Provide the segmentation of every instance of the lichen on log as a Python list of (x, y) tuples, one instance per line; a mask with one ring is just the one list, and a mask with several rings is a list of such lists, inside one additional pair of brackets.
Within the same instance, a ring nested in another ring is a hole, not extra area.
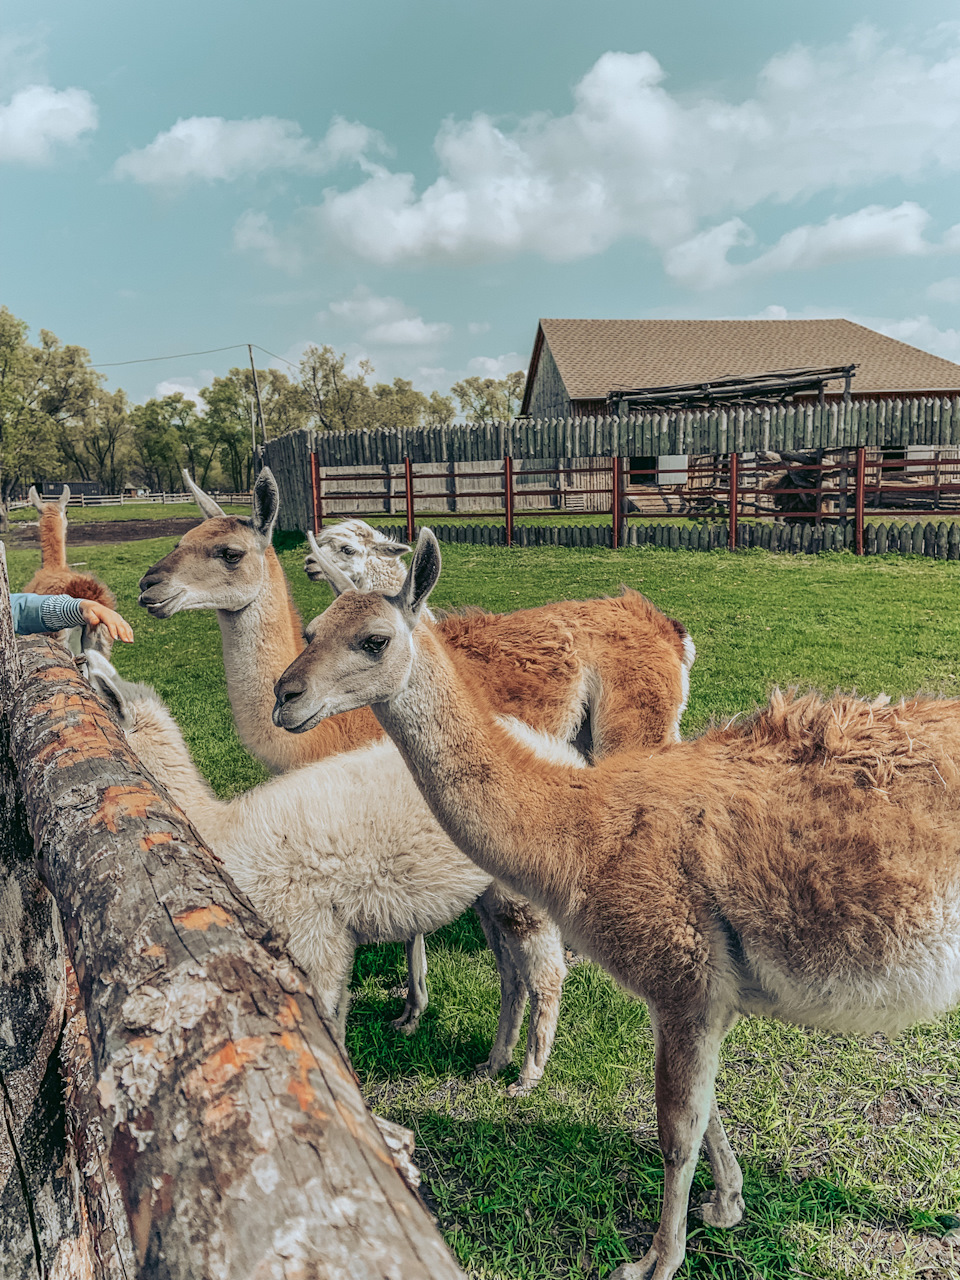
[(461, 1276), (418, 1198), (405, 1185), (357, 1089), (351, 1068), (312, 1000), (306, 979), (201, 843), (188, 820), (137, 762), (116, 722), (83, 680), (61, 646), (39, 638), (20, 642), (25, 674), (10, 697), (11, 738), (25, 805), (45, 880), (57, 901), (88, 1024), (96, 1106), (109, 1159), (129, 1218), (134, 1258), (139, 1275), (185, 1280), (307, 1279), (446, 1280)]

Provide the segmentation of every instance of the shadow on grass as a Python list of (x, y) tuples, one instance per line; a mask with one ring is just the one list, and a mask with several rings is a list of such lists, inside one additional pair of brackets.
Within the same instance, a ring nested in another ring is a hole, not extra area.
[[(475, 1066), (488, 1058), (494, 1030), (481, 1029), (471, 1017), (459, 1020), (460, 1030), (452, 1035), (435, 1002), (429, 1005), (414, 1036), (399, 1034), (389, 1023), (402, 1012), (407, 979), (405, 948), (399, 942), (359, 948), (355, 960), (353, 984), (355, 991), (348, 1022), (347, 1035), (348, 1049), (357, 1072), (404, 1077), (415, 1075), (470, 1077)], [(429, 969), (431, 955), (453, 952), (475, 954), (486, 950), (486, 942), (476, 916), (469, 912), (432, 934), (428, 946), (428, 991), (431, 984)], [(499, 1077), (505, 1085), (515, 1079), (519, 1071), (514, 1064)], [(499, 991), (494, 975), (489, 978)], [(371, 978), (366, 992), (361, 988)], [(474, 1028), (464, 1034), (463, 1026)], [(451, 1004), (448, 990), (446, 1005)]]
[[(417, 1130), (417, 1160), (424, 1178), (424, 1193), (461, 1265), (501, 1280), (543, 1280), (565, 1277), (575, 1280), (599, 1280), (628, 1258), (637, 1259), (647, 1248), (658, 1217), (662, 1192), (662, 1165), (658, 1148), (638, 1144), (626, 1132), (563, 1124), (470, 1122), (432, 1113), (398, 1117)], [(688, 1225), (688, 1255), (681, 1275), (786, 1280), (811, 1273), (809, 1250), (791, 1238), (790, 1225), (814, 1226), (822, 1234), (850, 1222), (899, 1231), (938, 1232), (936, 1223), (893, 1212), (868, 1190), (849, 1190), (821, 1177), (794, 1183), (783, 1175), (748, 1167), (744, 1170), (747, 1211), (743, 1222), (731, 1230), (709, 1228), (692, 1212)], [(690, 1199), (695, 1207), (712, 1185), (708, 1167), (702, 1161)]]

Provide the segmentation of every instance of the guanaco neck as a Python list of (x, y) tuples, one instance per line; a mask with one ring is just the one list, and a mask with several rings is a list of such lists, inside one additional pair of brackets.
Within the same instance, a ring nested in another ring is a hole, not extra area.
[(239, 735), (247, 749), (273, 772), (277, 773), (360, 746), (383, 735), (373, 716), (366, 708), (324, 721), (308, 733), (296, 736), (274, 726), (272, 719), (275, 681), (304, 648), (300, 616), (291, 598), (284, 572), (272, 547), (264, 553), (265, 572), (262, 590), (250, 604), (237, 611), (218, 610), (228, 694)]
[(195, 765), (180, 731), (167, 711), (148, 711), (141, 712), (139, 726), (129, 741), (148, 770), (159, 780), (175, 802), (185, 813), (209, 847), (215, 851), (223, 836), (231, 805), (216, 796)]
[(66, 520), (59, 507), (49, 507), (42, 513), (39, 525), (39, 533), (42, 555), (42, 568), (49, 569), (67, 569), (66, 548)]
[(575, 832), (582, 830), (584, 802), (590, 791), (590, 771), (548, 763), (514, 739), (496, 723), (482, 696), (474, 692), (470, 679), (429, 628), (422, 625), (415, 632), (414, 664), (406, 688), (393, 701), (374, 705), (375, 716), (398, 747), (434, 814), (454, 843), (481, 868), (541, 905), (561, 921), (575, 905), (580, 894), (582, 857), (578, 857)]

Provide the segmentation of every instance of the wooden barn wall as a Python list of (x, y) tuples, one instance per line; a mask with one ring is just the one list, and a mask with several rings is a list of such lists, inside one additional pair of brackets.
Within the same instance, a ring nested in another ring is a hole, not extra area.
[(570, 410), (570, 398), (548, 343), (544, 340), (537, 366), (530, 402), (530, 416), (535, 419), (546, 419), (564, 417)]
[[(320, 466), (328, 475), (323, 488), (338, 484), (341, 491), (351, 488), (349, 481), (329, 477), (328, 469), (338, 467), (348, 474), (372, 468), (381, 470), (387, 499), (387, 471), (394, 496), (402, 489), (402, 463), (409, 456), (419, 476), (427, 464), (457, 462), (463, 471), (478, 470), (481, 462), (500, 464), (506, 453), (529, 467), (538, 459), (577, 459), (686, 454), (712, 455), (761, 450), (791, 450), (864, 446), (895, 448), (960, 445), (960, 396), (873, 400), (863, 398), (819, 404), (746, 404), (724, 409), (650, 411), (623, 419), (611, 417), (521, 420), (508, 424), (455, 424), (447, 428), (338, 432), (297, 431), (268, 442), (261, 454), (276, 476), (281, 490), (281, 528), (306, 530), (312, 519), (310, 455), (315, 448)], [(450, 484), (438, 476), (434, 500), (440, 505)], [(485, 480), (471, 481), (474, 490), (485, 487)], [(418, 507), (424, 482), (417, 481)], [(581, 487), (591, 487), (580, 477)]]

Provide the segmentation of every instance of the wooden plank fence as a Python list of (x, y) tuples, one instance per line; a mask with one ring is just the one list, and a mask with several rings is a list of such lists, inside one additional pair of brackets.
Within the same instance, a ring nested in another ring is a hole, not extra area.
[[(291, 530), (317, 529), (324, 519), (367, 511), (405, 512), (407, 538), (415, 525), (413, 467), (417, 477), (416, 505), (422, 518), (444, 511), (460, 515), (483, 506), (503, 513), (506, 529), (475, 535), (478, 541), (511, 545), (639, 545), (677, 538), (679, 546), (715, 545), (723, 528), (727, 547), (769, 545), (781, 551), (850, 547), (859, 554), (870, 554), (876, 544), (891, 550), (923, 548), (929, 537), (906, 535), (893, 523), (869, 532), (863, 520), (864, 450), (950, 449), (960, 444), (960, 397), (834, 401), (823, 404), (748, 404), (703, 410), (650, 411), (627, 418), (589, 418), (455, 426), (420, 431), (296, 432), (267, 443), (261, 457), (274, 470), (281, 492), (280, 527)], [(852, 511), (847, 512), (845, 487), (838, 526), (822, 530), (818, 506), (814, 533), (765, 531), (741, 519), (748, 513), (737, 482), (741, 457), (823, 450), (850, 451)], [(628, 516), (638, 494), (624, 492), (623, 473), (629, 461), (673, 455), (723, 456), (730, 478), (723, 524), (707, 521), (698, 529), (661, 534)], [(564, 488), (588, 511), (610, 511), (611, 523), (606, 532), (560, 528), (555, 537), (513, 525), (515, 514), (551, 506), (565, 509)], [(451, 538), (473, 541), (472, 534), (453, 533)], [(945, 541), (935, 533), (934, 549)]]

